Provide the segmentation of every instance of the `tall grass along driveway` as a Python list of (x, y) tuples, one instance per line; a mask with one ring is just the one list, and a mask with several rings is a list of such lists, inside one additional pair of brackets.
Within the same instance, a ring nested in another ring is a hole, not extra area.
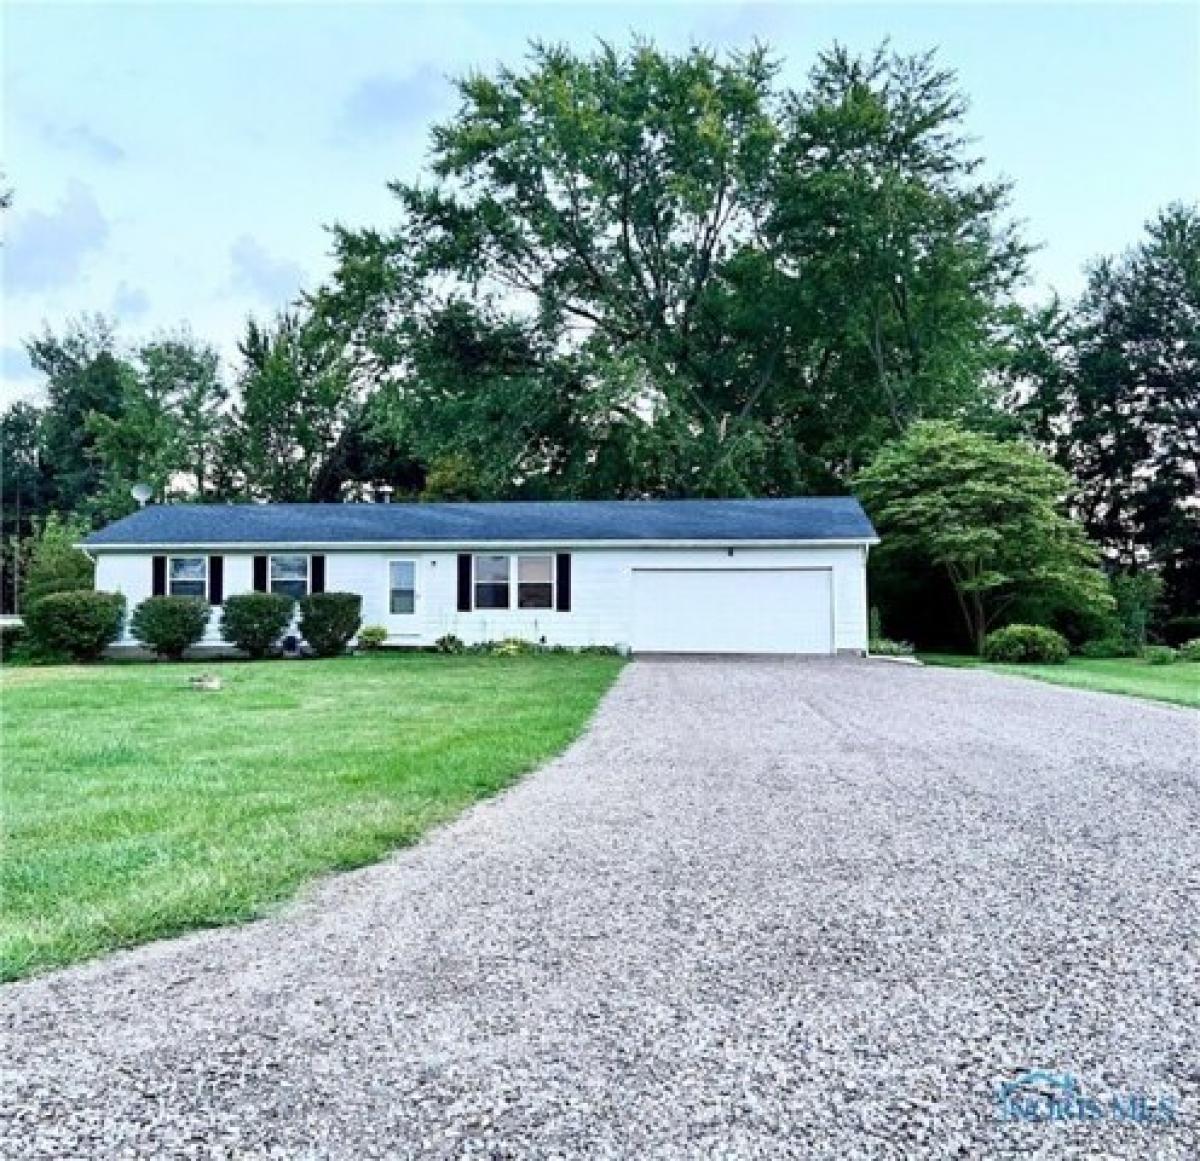
[(182, 930), (250, 917), (319, 873), (368, 863), (506, 784), (558, 751), (577, 735), (621, 666), (612, 657), (453, 658), (420, 655), (221, 665), (222, 691), (198, 694), (188, 687), (191, 666), (133, 665), (9, 671), (3, 685), (3, 792), (6, 835), (0, 927), (0, 970), (5, 980)]

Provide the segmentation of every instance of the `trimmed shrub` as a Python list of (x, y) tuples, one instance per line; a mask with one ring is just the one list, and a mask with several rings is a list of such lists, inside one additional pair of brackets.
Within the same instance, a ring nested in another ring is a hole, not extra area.
[(1014, 624), (988, 634), (984, 641), (983, 656), (987, 661), (1014, 663), (1041, 663), (1058, 664), (1066, 662), (1070, 653), (1065, 638), (1054, 630), (1041, 626)]
[(389, 635), (386, 627), (379, 625), (368, 625), (359, 630), (357, 637), (357, 648), (363, 651), (370, 652), (381, 650), (385, 644)]
[(1191, 641), (1200, 639), (1200, 615), (1185, 615), (1172, 618), (1166, 621), (1162, 630), (1162, 636), (1166, 644), (1177, 647), (1182, 646)]
[(282, 594), (266, 593), (245, 593), (226, 597), (219, 629), (223, 638), (253, 658), (261, 658), (275, 646), (288, 627), (292, 619), (294, 603), (292, 598)]
[(465, 650), (465, 646), (462, 640), (454, 634), (447, 634), (438, 638), (433, 645), (436, 652), (448, 654), (462, 654)]
[(1091, 659), (1111, 659), (1134, 656), (1136, 651), (1121, 637), (1106, 637), (1087, 641), (1078, 650), (1080, 656)]
[(331, 657), (343, 653), (361, 624), (362, 597), (358, 593), (338, 592), (327, 592), (308, 595), (300, 601), (300, 634), (318, 656)]
[(1195, 638), (1184, 643), (1179, 650), (1179, 656), (1181, 660), (1189, 662), (1200, 662), (1200, 638)]
[(64, 655), (76, 661), (95, 661), (119, 635), (124, 617), (126, 602), (122, 594), (90, 591), (70, 591), (50, 594), (33, 603), (25, 614), (25, 623), (31, 644), (41, 655)]
[(1142, 658), (1150, 665), (1167, 665), (1175, 663), (1178, 657), (1177, 650), (1168, 646), (1148, 646), (1141, 651)]
[(136, 606), (131, 619), (131, 631), (138, 641), (161, 657), (173, 660), (181, 659), (185, 651), (203, 638), (211, 613), (210, 605), (201, 597), (171, 596), (150, 597)]

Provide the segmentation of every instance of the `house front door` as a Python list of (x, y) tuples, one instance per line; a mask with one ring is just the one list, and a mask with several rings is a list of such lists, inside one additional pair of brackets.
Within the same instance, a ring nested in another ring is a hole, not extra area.
[(388, 562), (388, 622), (389, 638), (401, 641), (406, 638), (419, 639), (417, 608), (416, 561), (412, 559), (393, 559)]

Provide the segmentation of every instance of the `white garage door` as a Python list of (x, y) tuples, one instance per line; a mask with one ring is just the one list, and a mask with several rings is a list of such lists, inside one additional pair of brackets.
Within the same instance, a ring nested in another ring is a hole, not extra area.
[(635, 652), (794, 653), (833, 653), (831, 569), (635, 569), (633, 573), (634, 600), (632, 646)]

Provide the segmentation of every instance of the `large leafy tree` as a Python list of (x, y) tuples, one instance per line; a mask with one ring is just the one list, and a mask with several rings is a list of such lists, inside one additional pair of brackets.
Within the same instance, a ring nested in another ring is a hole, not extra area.
[[(394, 231), (336, 231), (338, 266), (331, 285), (315, 298), (318, 315), (339, 327), (367, 381), (389, 386), (394, 420), (451, 444), (468, 409), (478, 476), (487, 491), (581, 494), (767, 494), (835, 487), (883, 440), (921, 416), (955, 415), (977, 402), (997, 312), (1023, 265), (1024, 251), (1004, 226), (1007, 187), (982, 181), (960, 130), (964, 106), (951, 77), (924, 57), (825, 55), (802, 93), (779, 92), (775, 61), (763, 50), (721, 58), (699, 48), (674, 56), (639, 43), (582, 58), (563, 48), (535, 46), (527, 67), (463, 80), (459, 114), (432, 132), (432, 184), (394, 184), (402, 218)], [(508, 350), (518, 334), (528, 353), (528, 372), (471, 376), (473, 349)]]
[(1070, 311), (1048, 310), (1028, 320), (1017, 344), (1015, 405), (1030, 430), (1072, 474), (1077, 512), (1112, 564), (1128, 572), (1150, 567), (1163, 572), (1169, 603), (1182, 612), (1200, 600), (1200, 207), (1177, 205), (1166, 209), (1148, 225), (1145, 240), (1123, 256), (1101, 260), (1093, 267), (1084, 296)]
[(93, 512), (103, 484), (103, 466), (97, 451), (93, 417), (121, 418), (136, 371), (118, 350), (113, 326), (99, 315), (75, 321), (59, 336), (48, 329), (26, 345), (31, 364), (45, 375), (47, 401), (40, 429), (40, 457), (46, 476), (49, 505), (61, 512)]
[(165, 400), (173, 425), (171, 458), (176, 490), (190, 498), (201, 500), (212, 498), (216, 485), (217, 457), (225, 426), (225, 408), (228, 398), (228, 391), (221, 375), (219, 357), (215, 349), (184, 330), (178, 334), (154, 340), (141, 346), (138, 353), (141, 381), (148, 396)]
[(222, 451), (221, 486), (246, 497), (282, 502), (299, 502), (311, 499), (325, 459), (333, 452), (351, 414), (354, 402), (348, 379), (334, 346), (321, 328), (293, 313), (282, 313), (267, 327), (250, 318), (239, 347), (243, 363), (238, 379), (239, 394)]
[(1018, 601), (1034, 599), (1044, 607), (1057, 599), (1065, 605), (1103, 610), (1112, 606), (1107, 584), (1098, 566), (1098, 553), (1064, 509), (1069, 480), (1066, 473), (1026, 443), (1003, 441), (944, 422), (921, 422), (887, 446), (855, 478), (855, 488), (871, 515), (882, 538), (880, 553), (886, 559), (912, 560), (946, 572), (972, 645), (981, 652), (985, 636)]
[(125, 514), (135, 506), (129, 491), (135, 482), (149, 485), (158, 499), (202, 500), (211, 497), (214, 466), (225, 420), (221, 410), (226, 398), (217, 353), (185, 332), (144, 343), (137, 351), (133, 374), (125, 377), (123, 405), (119, 416), (93, 414), (87, 421), (103, 476), (96, 507), (108, 519)]

